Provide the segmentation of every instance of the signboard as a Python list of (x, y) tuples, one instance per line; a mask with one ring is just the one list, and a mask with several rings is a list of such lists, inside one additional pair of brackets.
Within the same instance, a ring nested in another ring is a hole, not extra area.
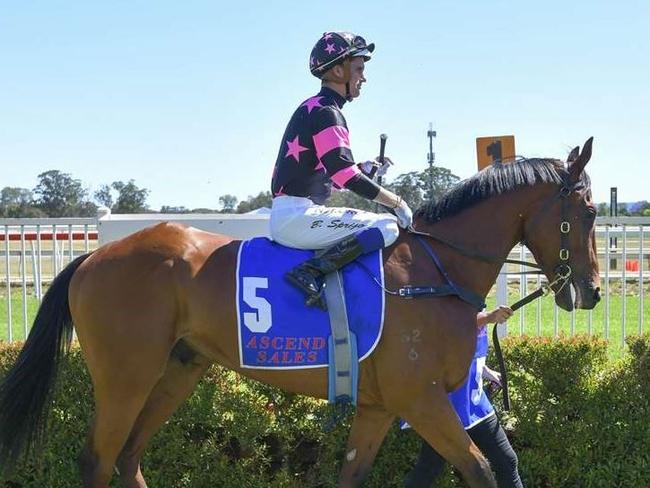
[[(515, 160), (515, 143), (513, 135), (502, 136), (482, 137), (476, 139), (477, 157), (478, 169), (479, 171), (492, 164), (496, 161), (511, 162)], [(506, 265), (504, 265), (502, 271), (497, 278), (496, 284), (497, 286), (496, 292), (497, 304), (505, 306), (508, 302), (508, 295)], [(502, 338), (507, 335), (507, 326), (503, 323), (498, 325), (497, 330), (498, 337)]]
[(499, 136), (481, 137), (476, 139), (477, 155), (478, 169), (479, 171), (498, 160), (504, 162), (512, 162), (515, 158), (515, 140), (513, 135)]

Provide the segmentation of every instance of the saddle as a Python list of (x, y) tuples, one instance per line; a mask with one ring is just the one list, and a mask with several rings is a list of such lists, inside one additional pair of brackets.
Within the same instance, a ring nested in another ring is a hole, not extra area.
[(370, 355), (380, 340), (384, 317), (383, 272), (381, 250), (361, 256), (338, 272), (327, 274), (325, 292), (328, 311), (305, 305), (303, 293), (286, 280), (285, 275), (288, 270), (313, 256), (314, 251), (299, 250), (285, 247), (266, 238), (255, 238), (241, 243), (238, 256), (236, 278), (240, 363), (241, 368), (270, 369), (298, 369), (329, 367), (329, 400), (333, 403), (356, 403), (356, 391), (358, 363)]

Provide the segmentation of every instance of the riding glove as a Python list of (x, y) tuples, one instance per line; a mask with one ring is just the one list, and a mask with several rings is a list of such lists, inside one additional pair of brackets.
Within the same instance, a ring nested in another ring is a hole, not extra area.
[(407, 203), (404, 200), (400, 199), (399, 205), (393, 209), (394, 212), (398, 220), (398, 225), (402, 228), (407, 229), (412, 224), (413, 218), (413, 214)]

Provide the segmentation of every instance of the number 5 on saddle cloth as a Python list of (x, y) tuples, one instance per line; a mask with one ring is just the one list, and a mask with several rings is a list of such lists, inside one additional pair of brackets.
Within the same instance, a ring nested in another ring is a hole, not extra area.
[(329, 311), (304, 305), (304, 293), (288, 282), (284, 276), (288, 270), (311, 257), (315, 252), (286, 248), (263, 237), (242, 242), (239, 250), (236, 275), (237, 285), (236, 297), (239, 335), (240, 364), (242, 368), (273, 369), (329, 368), (329, 402), (334, 403), (357, 403), (358, 363), (370, 355), (378, 343), (382, 332), (384, 316), (384, 291), (376, 284), (384, 282), (381, 251), (376, 251), (362, 256), (338, 272), (327, 276), (326, 297)]

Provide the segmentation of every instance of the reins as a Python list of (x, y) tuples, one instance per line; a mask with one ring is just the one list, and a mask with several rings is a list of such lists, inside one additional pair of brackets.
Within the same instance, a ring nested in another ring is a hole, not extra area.
[[(430, 232), (417, 231), (411, 224), (407, 231), (416, 237), (443, 277), (445, 281), (444, 285), (420, 286), (405, 285), (394, 291), (387, 288), (366, 268), (370, 275), (377, 285), (390, 295), (408, 299), (424, 297), (450, 296), (454, 295), (481, 310), (485, 307), (484, 298), (471, 291), (458, 286), (448, 275), (439, 259), (431, 247), (424, 238), (429, 238), (447, 247), (468, 258), (496, 265), (511, 264), (520, 265), (536, 268), (536, 271), (523, 271), (512, 273), (522, 275), (542, 273), (542, 268), (539, 264), (520, 260), (505, 259), (495, 256), (489, 256), (463, 248), (457, 244)], [(559, 199), (561, 200), (561, 222), (559, 228), (561, 241), (559, 253), (560, 262), (555, 268), (555, 276), (549, 284), (543, 284), (537, 289), (509, 307), (514, 311), (551, 292), (558, 293), (570, 282), (572, 270), (569, 264), (568, 234), (570, 230), (570, 224), (567, 218), (567, 197), (573, 192), (584, 188), (581, 183), (570, 184), (565, 181), (558, 192), (545, 203), (541, 211), (536, 214), (530, 222), (530, 228), (534, 225), (539, 217), (549, 210), (552, 205)], [(510, 403), (506, 369), (497, 329), (498, 324), (494, 323), (492, 337), (501, 376), (504, 410), (510, 410)]]

